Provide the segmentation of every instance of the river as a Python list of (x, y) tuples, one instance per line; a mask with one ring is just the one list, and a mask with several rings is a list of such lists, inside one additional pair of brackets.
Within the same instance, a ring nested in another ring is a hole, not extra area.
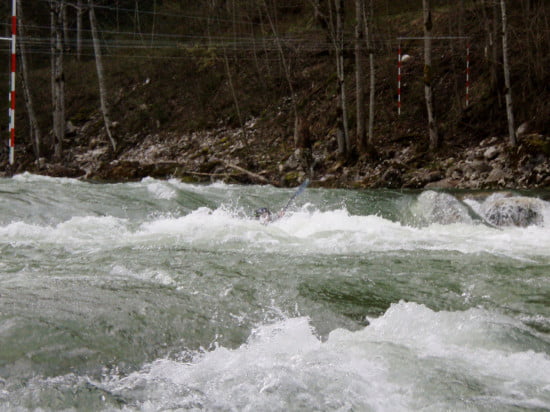
[[(471, 221), (445, 224), (430, 221), (421, 213), (434, 205), (419, 203), (421, 191), (306, 189), (281, 219), (266, 225), (253, 218), (254, 210), (265, 205), (274, 210), (284, 206), (295, 190), (263, 186), (245, 186), (216, 183), (205, 185), (147, 179), (138, 182), (103, 184), (25, 174), (0, 180), (0, 410), (27, 411), (89, 410), (114, 411), (204, 410), (209, 411), (337, 411), (550, 410), (550, 205), (545, 203), (543, 223), (526, 227), (490, 227), (472, 213)], [(481, 193), (453, 193), (473, 211), (479, 209)], [(524, 196), (548, 198), (548, 193), (523, 192)]]

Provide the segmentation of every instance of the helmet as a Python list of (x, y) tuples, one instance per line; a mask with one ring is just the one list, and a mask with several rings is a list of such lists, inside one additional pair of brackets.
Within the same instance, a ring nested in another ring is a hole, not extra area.
[(258, 218), (264, 218), (272, 216), (270, 211), (267, 207), (263, 207), (258, 209), (255, 211), (255, 217)]

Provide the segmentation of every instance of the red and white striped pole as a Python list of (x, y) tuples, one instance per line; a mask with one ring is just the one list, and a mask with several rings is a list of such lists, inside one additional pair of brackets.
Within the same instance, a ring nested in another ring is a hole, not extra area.
[(15, 139), (15, 121), (16, 93), (15, 89), (16, 85), (16, 44), (17, 22), (17, 12), (16, 14), (17, 7), (16, 0), (12, 0), (12, 14), (11, 23), (12, 27), (11, 46), (11, 83), (9, 99), (10, 101), (9, 117), (10, 115), (9, 138), (9, 162), (12, 166), (14, 163)]
[(466, 50), (466, 93), (465, 97), (466, 101), (465, 102), (467, 108), (469, 106), (470, 98), (470, 49), (470, 45), (468, 42)]
[(402, 114), (401, 113), (401, 79), (402, 73), (401, 75), (402, 67), (402, 53), (401, 44), (399, 44), (398, 51), (398, 69), (397, 90), (397, 103), (398, 115)]

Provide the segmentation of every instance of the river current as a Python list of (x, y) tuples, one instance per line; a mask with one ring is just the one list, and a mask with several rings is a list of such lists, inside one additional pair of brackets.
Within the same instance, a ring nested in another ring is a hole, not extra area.
[[(265, 205), (275, 211), (284, 206), (295, 190), (263, 186), (245, 186), (217, 183), (202, 185), (147, 179), (140, 182), (103, 184), (25, 174), (0, 180), (0, 410), (19, 411), (99, 410), (116, 411), (204, 410), (209, 411), (493, 411), (550, 410), (550, 204), (544, 201), (543, 222), (525, 227), (506, 226), (497, 229), (477, 217), (483, 197), (490, 194), (461, 192), (452, 194), (472, 212), (470, 221), (445, 224), (431, 220), (429, 198), (416, 191), (306, 189), (281, 219), (266, 225), (253, 218), (254, 210)], [(522, 196), (548, 198), (549, 192), (523, 192)]]

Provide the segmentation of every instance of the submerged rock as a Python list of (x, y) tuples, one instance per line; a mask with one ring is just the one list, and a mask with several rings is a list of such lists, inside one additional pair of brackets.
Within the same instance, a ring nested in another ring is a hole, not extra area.
[(421, 193), (412, 209), (414, 216), (419, 220), (421, 224), (426, 224), (437, 223), (441, 224), (464, 223), (472, 223), (473, 221), (466, 206), (453, 196), (451, 194), (429, 190)]
[(524, 227), (532, 225), (541, 225), (543, 222), (543, 216), (544, 202), (540, 199), (521, 196), (517, 196), (507, 197), (503, 195), (492, 195), (482, 205), (481, 210), (483, 215), (487, 221), (496, 226), (515, 226)]

